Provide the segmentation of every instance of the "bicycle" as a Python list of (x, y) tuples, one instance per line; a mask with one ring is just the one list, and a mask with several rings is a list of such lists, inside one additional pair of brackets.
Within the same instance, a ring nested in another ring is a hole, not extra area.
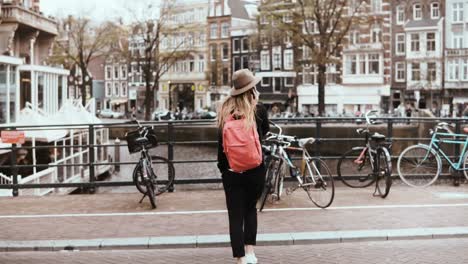
[[(355, 147), (344, 153), (337, 163), (337, 174), (341, 181), (347, 186), (354, 188), (364, 188), (376, 183), (375, 190), (373, 196), (379, 196), (385, 199), (388, 195), (392, 184), (392, 167), (391, 158), (386, 141), (386, 136), (376, 132), (371, 134), (368, 126), (379, 123), (372, 119), (378, 111), (372, 110), (365, 113), (366, 124), (366, 128), (360, 128), (356, 130), (359, 135), (364, 135), (365, 139), (365, 146)], [(347, 174), (350, 170), (352, 175), (345, 176), (345, 170)]]
[[(272, 145), (263, 147), (267, 149), (269, 153), (265, 185), (261, 196), (259, 200), (259, 211), (262, 211), (269, 196), (279, 200), (282, 196), (284, 185), (285, 172), (283, 168), (285, 163), (289, 170), (291, 176), (297, 180), (298, 184), (286, 190), (287, 194), (291, 194), (298, 189), (303, 189), (307, 194), (310, 200), (317, 206), (321, 208), (327, 208), (332, 204), (335, 191), (334, 180), (328, 167), (322, 159), (313, 157), (307, 151), (306, 146), (315, 142), (315, 138), (310, 138), (298, 139), (292, 136), (283, 135), (281, 127), (272, 122), (269, 122), (280, 130), (278, 134), (268, 132), (265, 141)], [(302, 152), (301, 166), (299, 168), (293, 164), (288, 151), (298, 151)], [(297, 143), (300, 147), (291, 147), (291, 143)]]
[[(138, 129), (134, 131), (129, 132), (125, 135), (128, 145), (128, 149), (131, 154), (139, 152), (141, 155), (139, 160), (133, 171), (133, 181), (139, 192), (143, 194), (143, 196), (139, 202), (141, 204), (145, 197), (149, 198), (152, 208), (156, 209), (156, 196), (157, 196), (165, 192), (172, 186), (175, 176), (175, 170), (172, 162), (163, 157), (149, 155), (148, 150), (154, 148), (158, 145), (156, 136), (152, 127), (148, 127), (142, 126), (137, 120), (133, 120), (138, 124)], [(167, 171), (167, 180), (163, 181), (159, 180), (164, 170), (165, 168)], [(156, 175), (153, 165), (154, 164), (162, 165), (164, 167), (157, 170), (158, 175)]]
[[(451, 131), (447, 123), (443, 122), (437, 124), (434, 129), (430, 129), (431, 141), (429, 145), (423, 144), (419, 144), (408, 147), (399, 156), (397, 165), (399, 176), (403, 182), (412, 187), (428, 187), (436, 181), (442, 170), (442, 156), (448, 163), (451, 170), (458, 171), (462, 171), (468, 180), (468, 135), (464, 134), (456, 134)], [(460, 154), (457, 160), (453, 160), (446, 154), (442, 148), (442, 144), (463, 145), (463, 150)], [(463, 132), (468, 133), (468, 129), (466, 127)], [(438, 132), (442, 130), (447, 133)]]

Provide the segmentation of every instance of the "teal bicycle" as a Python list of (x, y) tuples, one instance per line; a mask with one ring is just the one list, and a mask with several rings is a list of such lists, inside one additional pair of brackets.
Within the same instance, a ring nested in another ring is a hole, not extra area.
[[(464, 134), (456, 134), (451, 131), (448, 123), (439, 123), (435, 128), (429, 131), (432, 137), (429, 145), (423, 144), (414, 145), (407, 148), (399, 155), (397, 166), (399, 175), (402, 181), (413, 187), (425, 187), (429, 186), (435, 182), (441, 173), (442, 169), (442, 157), (446, 160), (453, 171), (462, 171), (468, 180), (468, 135)], [(442, 148), (446, 144), (463, 146), (460, 156), (453, 161)], [(468, 133), (468, 129), (466, 127), (463, 132)]]

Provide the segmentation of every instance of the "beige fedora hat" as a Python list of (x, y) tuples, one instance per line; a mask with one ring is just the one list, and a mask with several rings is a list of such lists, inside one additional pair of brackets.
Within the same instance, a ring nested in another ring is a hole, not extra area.
[(261, 80), (261, 78), (259, 77), (254, 76), (252, 72), (250, 70), (246, 69), (242, 69), (235, 72), (234, 71), (233, 78), (233, 86), (230, 93), (231, 96), (236, 96), (244, 93), (254, 88)]

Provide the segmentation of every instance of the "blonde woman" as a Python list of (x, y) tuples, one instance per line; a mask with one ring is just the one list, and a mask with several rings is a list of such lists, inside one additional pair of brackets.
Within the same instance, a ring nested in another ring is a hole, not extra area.
[(259, 94), (255, 87), (259, 82), (261, 78), (255, 77), (248, 69), (236, 71), (233, 75), (233, 87), (229, 96), (223, 103), (218, 111), (218, 125), (219, 129), (218, 152), (218, 168), (222, 174), (223, 184), (228, 212), (231, 244), (233, 255), (239, 264), (252, 263), (257, 263), (257, 259), (254, 252), (254, 245), (256, 245), (257, 227), (257, 214), (256, 203), (261, 194), (265, 179), (265, 167), (262, 161), (257, 167), (241, 172), (235, 172), (229, 165), (223, 145), (223, 128), (227, 121), (233, 119), (240, 119), (244, 120), (244, 125), (246, 129), (254, 127), (259, 135), (259, 141), (269, 130), (269, 125), (267, 111), (262, 105), (258, 104)]

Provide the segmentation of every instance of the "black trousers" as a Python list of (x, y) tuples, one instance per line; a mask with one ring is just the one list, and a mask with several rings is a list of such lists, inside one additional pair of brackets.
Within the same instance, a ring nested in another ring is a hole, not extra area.
[(256, 245), (257, 229), (257, 212), (256, 205), (257, 201), (261, 195), (263, 189), (265, 178), (265, 167), (263, 164), (258, 167), (243, 173), (237, 173), (229, 171), (225, 172), (222, 176), (225, 193), (228, 212), (231, 245), (233, 252), (233, 257), (237, 258), (245, 256), (245, 245)]

